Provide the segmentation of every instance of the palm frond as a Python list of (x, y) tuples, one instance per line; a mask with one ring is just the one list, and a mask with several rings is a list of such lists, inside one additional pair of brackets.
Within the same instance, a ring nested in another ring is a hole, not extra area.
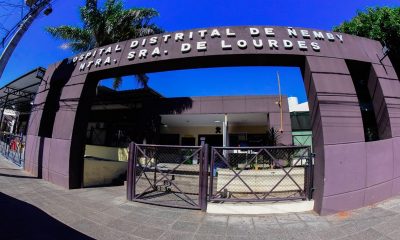
[(142, 74), (136, 74), (135, 77), (138, 82), (142, 87), (147, 88), (148, 86), (149, 77), (145, 74), (141, 73)]
[(91, 34), (88, 30), (70, 26), (61, 26), (57, 27), (50, 27), (46, 28), (46, 31), (50, 33), (53, 37), (60, 39), (68, 40), (71, 42), (66, 44), (69, 45), (73, 45), (77, 46), (79, 45), (80, 46), (75, 49), (78, 51), (84, 51), (90, 49), (94, 47), (94, 41)]
[[(164, 30), (160, 28), (155, 24), (151, 22), (153, 18), (160, 15), (154, 8), (138, 8), (124, 9), (122, 0), (106, 0), (102, 9), (98, 8), (98, 0), (86, 0), (86, 5), (80, 8), (80, 13), (83, 24), (82, 28), (70, 26), (50, 27), (45, 29), (54, 37), (68, 41), (63, 45), (71, 49), (76, 52), (86, 51), (93, 48), (117, 42), (164, 32)], [(149, 79), (146, 74), (138, 74), (134, 76), (142, 87), (147, 87)], [(121, 85), (123, 79), (119, 77), (114, 80), (113, 84), (113, 88), (118, 89)]]
[(114, 90), (118, 90), (120, 87), (122, 83), (122, 79), (121, 77), (118, 77), (114, 78), (112, 87), (113, 87)]

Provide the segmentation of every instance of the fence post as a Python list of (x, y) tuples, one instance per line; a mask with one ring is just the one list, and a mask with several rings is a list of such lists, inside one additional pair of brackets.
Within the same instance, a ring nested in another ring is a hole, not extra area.
[(134, 156), (135, 154), (136, 147), (135, 143), (131, 142), (129, 146), (129, 153), (128, 151), (129, 156), (128, 161), (127, 180), (127, 199), (131, 201), (132, 201), (135, 192), (134, 187), (135, 189), (136, 168), (135, 170), (136, 164), (136, 156)]
[(211, 151), (210, 168), (210, 182), (208, 188), (209, 186), (209, 193), (208, 191), (209, 198), (208, 196), (208, 201), (210, 201), (213, 196), (212, 197), (213, 192), (213, 188), (214, 174), (215, 155), (214, 152), (215, 151), (214, 147), (211, 147)]
[(208, 144), (206, 144), (202, 145), (200, 160), (201, 158), (200, 165), (200, 175), (199, 173), (200, 181), (199, 200), (199, 204), (200, 208), (202, 211), (206, 211), (207, 207), (207, 200), (208, 180)]
[(313, 179), (313, 154), (310, 147), (308, 147), (307, 160), (307, 165), (306, 163), (307, 169), (306, 173), (305, 175), (307, 176), (306, 187), (306, 194), (307, 200), (311, 200), (312, 198)]

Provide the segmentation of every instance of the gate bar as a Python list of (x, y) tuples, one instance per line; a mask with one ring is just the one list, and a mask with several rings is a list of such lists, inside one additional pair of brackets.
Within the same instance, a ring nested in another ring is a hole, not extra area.
[(134, 154), (136, 146), (135, 143), (131, 142), (129, 145), (129, 155), (128, 162), (127, 181), (127, 199), (131, 201), (132, 201), (133, 197), (133, 193), (135, 192), (133, 189), (135, 186), (134, 182), (136, 178), (135, 169), (136, 164), (135, 163), (135, 156)]
[(208, 144), (202, 145), (202, 149), (200, 153), (199, 180), (200, 181), (199, 188), (200, 186), (199, 193), (199, 204), (200, 208), (202, 211), (206, 211), (207, 207), (207, 200), (208, 180)]

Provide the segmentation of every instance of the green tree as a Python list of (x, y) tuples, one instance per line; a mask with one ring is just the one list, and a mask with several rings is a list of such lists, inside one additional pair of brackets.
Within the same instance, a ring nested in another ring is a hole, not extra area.
[(268, 129), (266, 133), (266, 142), (267, 146), (277, 146), (279, 143), (281, 133), (273, 127), (272, 127)]
[[(98, 47), (134, 38), (137, 38), (164, 32), (163, 30), (150, 21), (155, 17), (159, 15), (155, 9), (147, 8), (137, 8), (125, 9), (121, 0), (106, 0), (103, 9), (99, 9), (97, 0), (86, 0), (86, 5), (80, 8), (80, 14), (83, 25), (82, 27), (70, 26), (49, 27), (45, 29), (54, 37), (60, 39), (67, 40), (64, 46), (77, 53), (89, 50)], [(148, 77), (144, 74), (137, 74), (135, 76), (139, 84), (147, 88)], [(113, 88), (117, 89), (121, 86), (122, 79), (118, 77), (114, 79)]]
[(389, 48), (389, 53), (388, 55), (399, 77), (400, 75), (400, 8), (398, 7), (393, 8), (387, 7), (376, 7), (372, 8), (368, 8), (364, 11), (358, 11), (356, 16), (349, 21), (344, 21), (341, 25), (334, 27), (334, 31), (351, 34), (380, 41), (381, 43)]

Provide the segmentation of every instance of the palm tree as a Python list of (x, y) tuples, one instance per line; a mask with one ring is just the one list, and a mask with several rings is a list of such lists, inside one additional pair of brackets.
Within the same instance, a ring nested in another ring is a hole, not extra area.
[[(86, 5), (80, 8), (81, 20), (84, 22), (82, 27), (69, 26), (49, 27), (46, 29), (53, 37), (69, 41), (63, 45), (63, 46), (77, 53), (89, 50), (98, 47), (134, 38), (137, 38), (164, 32), (163, 30), (150, 21), (159, 14), (155, 9), (149, 8), (137, 8), (125, 9), (121, 0), (106, 0), (103, 10), (98, 8), (97, 0), (86, 0)], [(148, 78), (144, 73), (135, 75), (137, 82), (147, 88)], [(118, 77), (114, 79), (113, 88), (117, 89), (121, 86), (122, 79)]]

